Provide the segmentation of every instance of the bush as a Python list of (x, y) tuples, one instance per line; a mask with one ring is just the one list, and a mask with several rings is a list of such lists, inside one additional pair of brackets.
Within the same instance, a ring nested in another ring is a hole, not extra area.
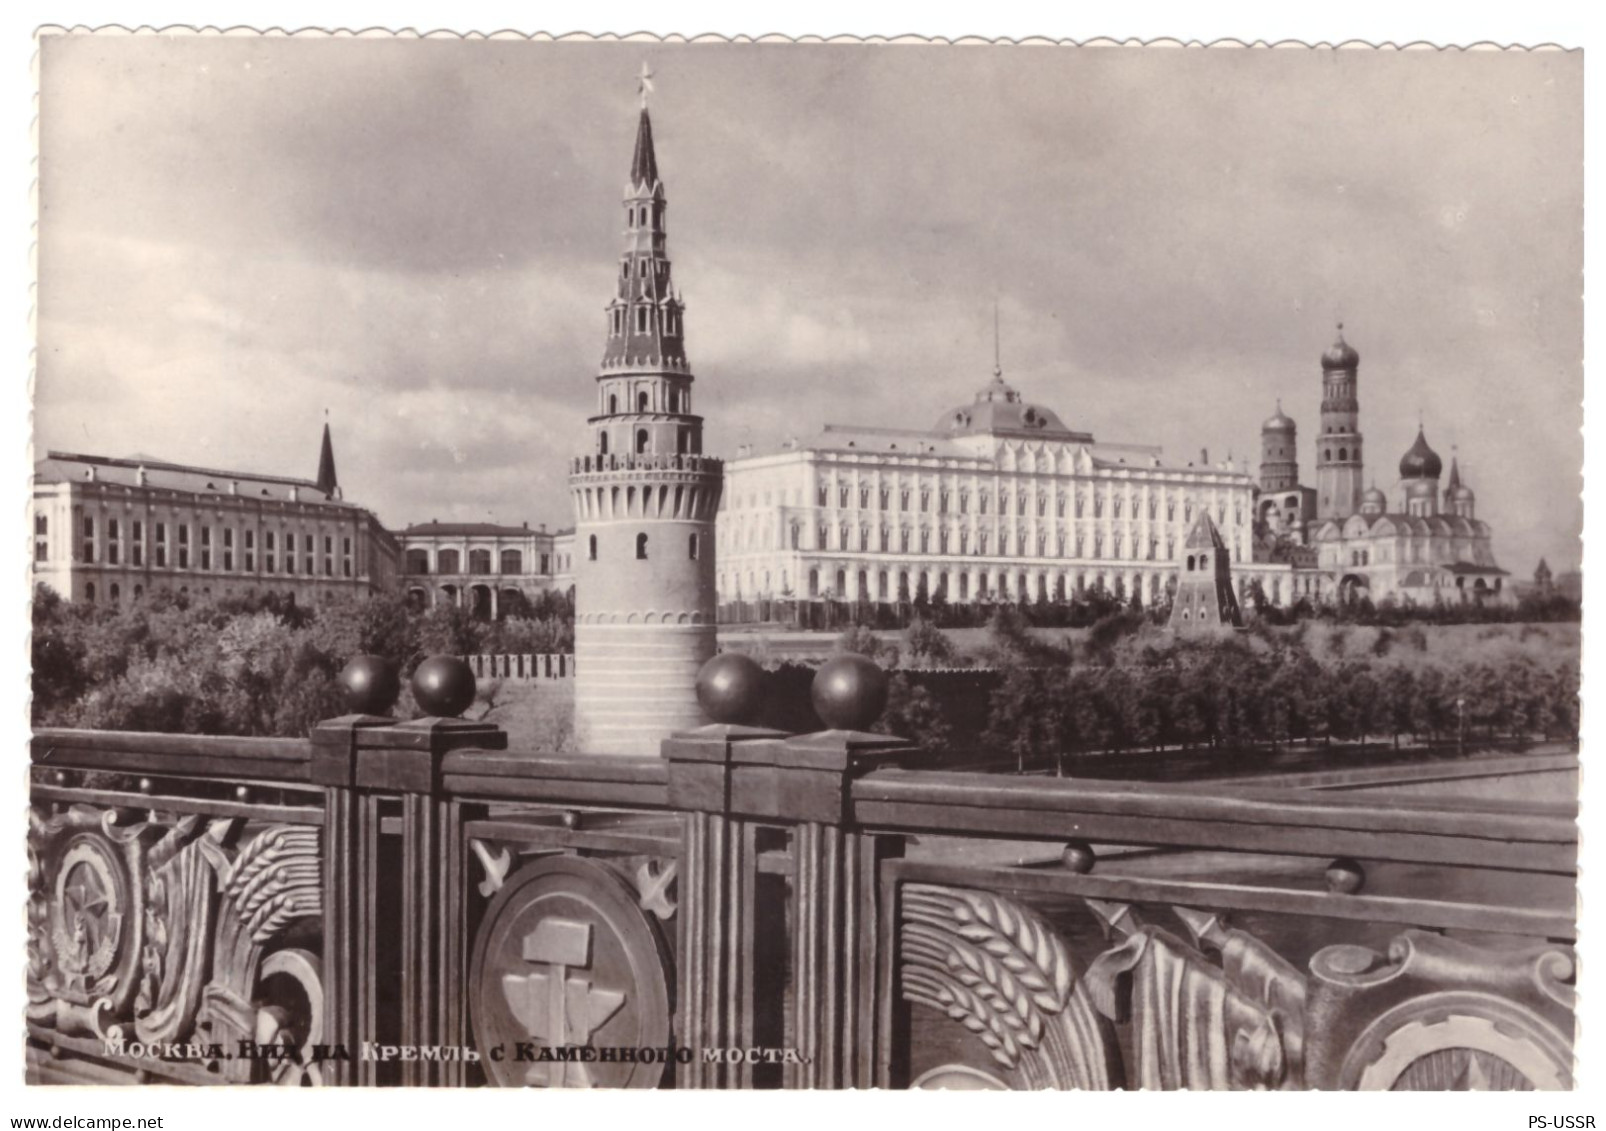
[(916, 617), (910, 623), (904, 634), (904, 651), (911, 666), (924, 667), (936, 667), (953, 666), (956, 658), (956, 650), (950, 638), (930, 621)]
[(840, 634), (835, 644), (835, 650), (839, 652), (862, 655), (874, 660), (881, 667), (890, 669), (898, 666), (899, 652), (897, 645), (879, 638), (871, 628), (861, 624), (853, 624)]

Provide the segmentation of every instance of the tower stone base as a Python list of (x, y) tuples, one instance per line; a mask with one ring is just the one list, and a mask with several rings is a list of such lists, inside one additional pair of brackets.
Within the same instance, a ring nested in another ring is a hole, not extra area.
[(675, 731), (694, 728), (707, 723), (696, 701), (694, 688), (698, 671), (716, 652), (716, 632), (714, 624), (623, 624), (576, 624), (574, 731), (576, 750), (588, 754), (658, 755), (661, 741)]

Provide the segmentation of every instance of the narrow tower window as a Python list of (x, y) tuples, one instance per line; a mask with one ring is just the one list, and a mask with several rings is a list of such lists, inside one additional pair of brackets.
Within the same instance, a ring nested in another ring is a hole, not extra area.
[(649, 395), (647, 391), (640, 391), (638, 394), (638, 412), (644, 413), (649, 411)]
[(608, 411), (610, 415), (618, 413), (618, 399), (617, 394), (610, 394), (608, 400)]
[(694, 533), (689, 535), (688, 546), (688, 556), (690, 560), (697, 560), (699, 556), (699, 536)]
[(590, 535), (588, 541), (588, 560), (594, 561), (598, 560), (598, 554), (597, 537), (594, 535)]
[(645, 533), (638, 533), (636, 537), (636, 558), (639, 560), (646, 560), (648, 556), (647, 548), (648, 546), (648, 535)]
[(599, 435), (599, 452), (604, 455), (608, 454), (608, 434), (602, 431)]
[(636, 444), (635, 449), (637, 454), (641, 454), (646, 452), (648, 447), (648, 432), (644, 429), (639, 429), (636, 434)]

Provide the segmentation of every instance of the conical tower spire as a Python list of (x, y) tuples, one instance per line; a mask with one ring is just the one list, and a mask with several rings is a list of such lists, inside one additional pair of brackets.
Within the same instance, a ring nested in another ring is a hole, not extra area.
[(326, 418), (324, 427), (316, 482), (317, 488), (330, 498), (339, 498), (340, 492), (335, 464), (330, 427)]
[(644, 187), (649, 191), (657, 184), (659, 176), (657, 167), (650, 115), (644, 104), (640, 112), (636, 141), (630, 176), (633, 189)]
[(650, 117), (644, 101), (650, 88), (650, 73), (644, 65), (641, 79), (643, 100), (629, 176), (623, 199), (625, 230), (615, 295), (608, 308), (608, 338), (601, 367), (606, 374), (626, 371), (655, 374), (669, 373), (690, 375), (683, 338), (683, 307), (672, 284), (672, 268), (667, 253), (665, 230), (666, 197), (658, 169)]

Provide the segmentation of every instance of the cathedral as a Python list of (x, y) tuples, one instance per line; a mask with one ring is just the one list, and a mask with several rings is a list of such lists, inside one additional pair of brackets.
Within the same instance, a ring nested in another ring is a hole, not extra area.
[(1493, 557), (1491, 527), (1476, 518), (1474, 491), (1463, 481), (1456, 458), (1441, 489), (1442, 461), (1420, 426), (1414, 443), (1401, 459), (1392, 495), (1373, 485), (1364, 488), (1358, 392), (1359, 353), (1344, 339), (1341, 323), (1336, 341), (1322, 354), (1322, 402), (1314, 488), (1299, 486), (1295, 422), (1279, 410), (1262, 425), (1262, 459), (1256, 509), (1256, 560), (1287, 560), (1295, 598), (1311, 593), (1419, 604), (1510, 601), (1515, 597)]

